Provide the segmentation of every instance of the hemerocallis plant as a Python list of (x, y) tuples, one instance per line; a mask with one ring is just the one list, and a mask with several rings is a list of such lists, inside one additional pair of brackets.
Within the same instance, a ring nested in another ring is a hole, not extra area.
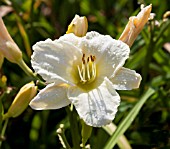
[(121, 41), (113, 39), (109, 36), (102, 35), (93, 31), (87, 33), (86, 36), (82, 37), (75, 36), (73, 33), (67, 34), (53, 41), (50, 39), (43, 41), (37, 42), (33, 47), (34, 52), (32, 56), (32, 66), (36, 73), (40, 74), (48, 84), (45, 88), (40, 91), (34, 99), (30, 102), (30, 106), (34, 109), (38, 110), (53, 109), (58, 109), (66, 106), (72, 103), (75, 107), (81, 119), (83, 119), (86, 124), (91, 126), (98, 127), (109, 124), (114, 118), (120, 103), (120, 97), (116, 90), (129, 90), (134, 88), (138, 88), (142, 77), (134, 71), (123, 67), (125, 61), (129, 56), (130, 50), (128, 45)]

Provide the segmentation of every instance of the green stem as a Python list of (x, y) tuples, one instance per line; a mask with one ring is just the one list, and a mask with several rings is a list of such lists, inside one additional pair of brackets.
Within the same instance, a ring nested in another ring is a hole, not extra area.
[(165, 22), (164, 22), (163, 26), (160, 31), (158, 35), (157, 36), (157, 37), (154, 41), (157, 43), (162, 36), (165, 31), (169, 28), (170, 24), (170, 20), (169, 20)]
[(121, 122), (118, 126), (116, 130), (113, 135), (112, 135), (104, 148), (105, 149), (112, 149), (115, 145), (120, 137), (121, 136), (122, 136), (132, 123), (133, 121), (136, 117), (142, 107), (149, 97), (154, 94), (155, 90), (151, 88), (148, 88), (148, 89), (144, 95), (142, 97), (131, 110), (128, 114)]
[[(120, 136), (117, 142), (117, 146), (118, 145), (120, 149), (132, 149), (132, 148), (127, 139), (123, 134), (122, 136)], [(117, 126), (115, 124), (111, 123), (110, 124), (102, 127), (111, 137), (117, 128)]]
[[(64, 129), (63, 127), (60, 127), (57, 131), (59, 137), (59, 141), (60, 139), (62, 146), (63, 144), (63, 147), (67, 149), (71, 149), (71, 148), (65, 136)], [(63, 124), (63, 126), (64, 126), (64, 125)]]
[(64, 133), (62, 133), (61, 136), (66, 147), (66, 149), (71, 149), (70, 145), (68, 143)]
[(22, 58), (18, 63), (18, 64), (21, 68), (27, 75), (32, 77), (36, 77), (34, 73), (32, 71), (26, 64)]
[(141, 90), (141, 95), (144, 91), (144, 90), (148, 74), (149, 69), (149, 65), (152, 59), (155, 47), (155, 44), (153, 40), (154, 34), (154, 26), (151, 21), (150, 26), (150, 31), (151, 29), (150, 37), (150, 41), (148, 47), (147, 45), (146, 57), (145, 55), (144, 65), (142, 69), (142, 75)]
[(37, 80), (37, 84), (42, 85), (40, 86), (45, 86), (45, 83), (39, 79), (36, 75), (37, 74), (34, 74), (32, 70), (27, 66), (23, 59), (21, 59), (18, 63), (18, 64), (21, 68), (27, 75), (32, 77), (33, 78)]
[[(3, 127), (1, 133), (1, 138), (4, 138), (5, 133), (8, 123), (9, 119), (6, 119)], [(4, 140), (0, 140), (0, 149), (2, 145), (2, 141)]]
[(30, 10), (30, 40), (33, 39), (34, 34), (33, 31), (34, 28), (33, 28), (34, 14), (34, 6), (35, 0), (32, 0)]
[(21, 36), (23, 40), (24, 45), (26, 50), (27, 55), (30, 59), (32, 52), (29, 39), (28, 35), (25, 29), (21, 19), (19, 15), (17, 14), (19, 13), (14, 13), (15, 17), (17, 21), (17, 23)]
[(71, 110), (70, 107), (66, 107), (66, 110), (69, 117), (70, 127), (71, 134), (72, 138), (73, 146), (74, 149), (79, 149), (80, 147), (80, 135), (78, 129), (79, 131), (78, 127), (78, 123), (76, 114), (74, 110), (75, 109)]
[(81, 133), (82, 137), (82, 145), (83, 149), (85, 148), (86, 143), (89, 138), (90, 138), (93, 127), (88, 125), (86, 125), (86, 124), (82, 119), (82, 129)]

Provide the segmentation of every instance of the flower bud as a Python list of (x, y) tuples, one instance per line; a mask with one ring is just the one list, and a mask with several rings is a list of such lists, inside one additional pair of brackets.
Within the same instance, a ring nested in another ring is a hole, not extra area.
[(3, 55), (6, 58), (10, 61), (14, 63), (19, 63), (17, 62), (21, 61), (22, 57), (22, 53), (19, 48), (13, 40), (9, 34), (5, 26), (1, 17), (0, 18), (0, 51)]
[(7, 78), (4, 74), (0, 79), (0, 87), (2, 88), (6, 87)]
[(74, 19), (72, 21), (68, 27), (68, 29), (66, 33), (66, 34), (71, 33), (73, 33), (77, 36), (82, 37), (86, 35), (88, 27), (88, 22), (86, 17), (80, 17), (79, 15), (75, 15)]
[(29, 103), (36, 94), (37, 92), (37, 85), (36, 87), (33, 81), (29, 83), (28, 83), (22, 87), (16, 96), (14, 100), (9, 108), (7, 113), (4, 115), (3, 119), (5, 119), (11, 117), (16, 117), (20, 115), (27, 107), (29, 104)]
[(163, 16), (163, 21), (167, 21), (170, 17), (170, 11), (166, 11)]
[(124, 30), (119, 39), (120, 40), (124, 42), (129, 45), (130, 48), (137, 37), (139, 33), (140, 33), (144, 26), (147, 22), (150, 16), (151, 8), (152, 10), (152, 5), (150, 5), (143, 8), (142, 8), (140, 12), (139, 12), (137, 16), (133, 16), (129, 18), (129, 21)]

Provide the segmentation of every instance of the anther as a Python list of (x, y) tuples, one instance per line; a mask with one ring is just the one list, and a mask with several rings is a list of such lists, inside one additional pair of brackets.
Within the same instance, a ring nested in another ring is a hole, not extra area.
[(89, 61), (89, 56), (87, 59), (87, 64)]
[(95, 56), (91, 56), (92, 63), (93, 62), (95, 61)]

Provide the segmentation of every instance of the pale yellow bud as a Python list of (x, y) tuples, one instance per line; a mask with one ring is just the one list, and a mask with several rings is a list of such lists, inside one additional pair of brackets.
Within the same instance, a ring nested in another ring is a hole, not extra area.
[(144, 26), (147, 22), (150, 16), (151, 11), (152, 7), (152, 5), (148, 5), (150, 6), (147, 6), (141, 9), (141, 10), (138, 14), (137, 16), (133, 16), (129, 18), (129, 21), (124, 30), (119, 39), (120, 40), (124, 42), (129, 45), (130, 48), (137, 37), (139, 33), (140, 33)]
[(36, 87), (33, 81), (23, 86), (18, 93), (15, 98), (8, 110), (8, 112), (4, 115), (3, 119), (5, 119), (11, 117), (16, 117), (20, 115), (27, 107), (34, 96), (36, 95), (37, 91), (37, 85)]
[(2, 88), (6, 86), (7, 78), (4, 74), (0, 79), (0, 89), (2, 86)]
[(86, 17), (80, 17), (79, 15), (75, 15), (74, 19), (72, 21), (68, 27), (68, 29), (66, 33), (66, 34), (70, 33), (74, 33), (76, 36), (81, 37), (85, 36), (87, 32), (88, 26), (88, 22)]
[(170, 17), (170, 11), (168, 11), (164, 13), (163, 17), (163, 21), (167, 21)]
[(19, 48), (13, 40), (7, 30), (5, 26), (1, 17), (0, 18), (0, 51), (3, 55), (6, 58), (10, 61), (14, 63), (19, 63), (17, 62), (21, 61), (22, 57), (22, 53)]

